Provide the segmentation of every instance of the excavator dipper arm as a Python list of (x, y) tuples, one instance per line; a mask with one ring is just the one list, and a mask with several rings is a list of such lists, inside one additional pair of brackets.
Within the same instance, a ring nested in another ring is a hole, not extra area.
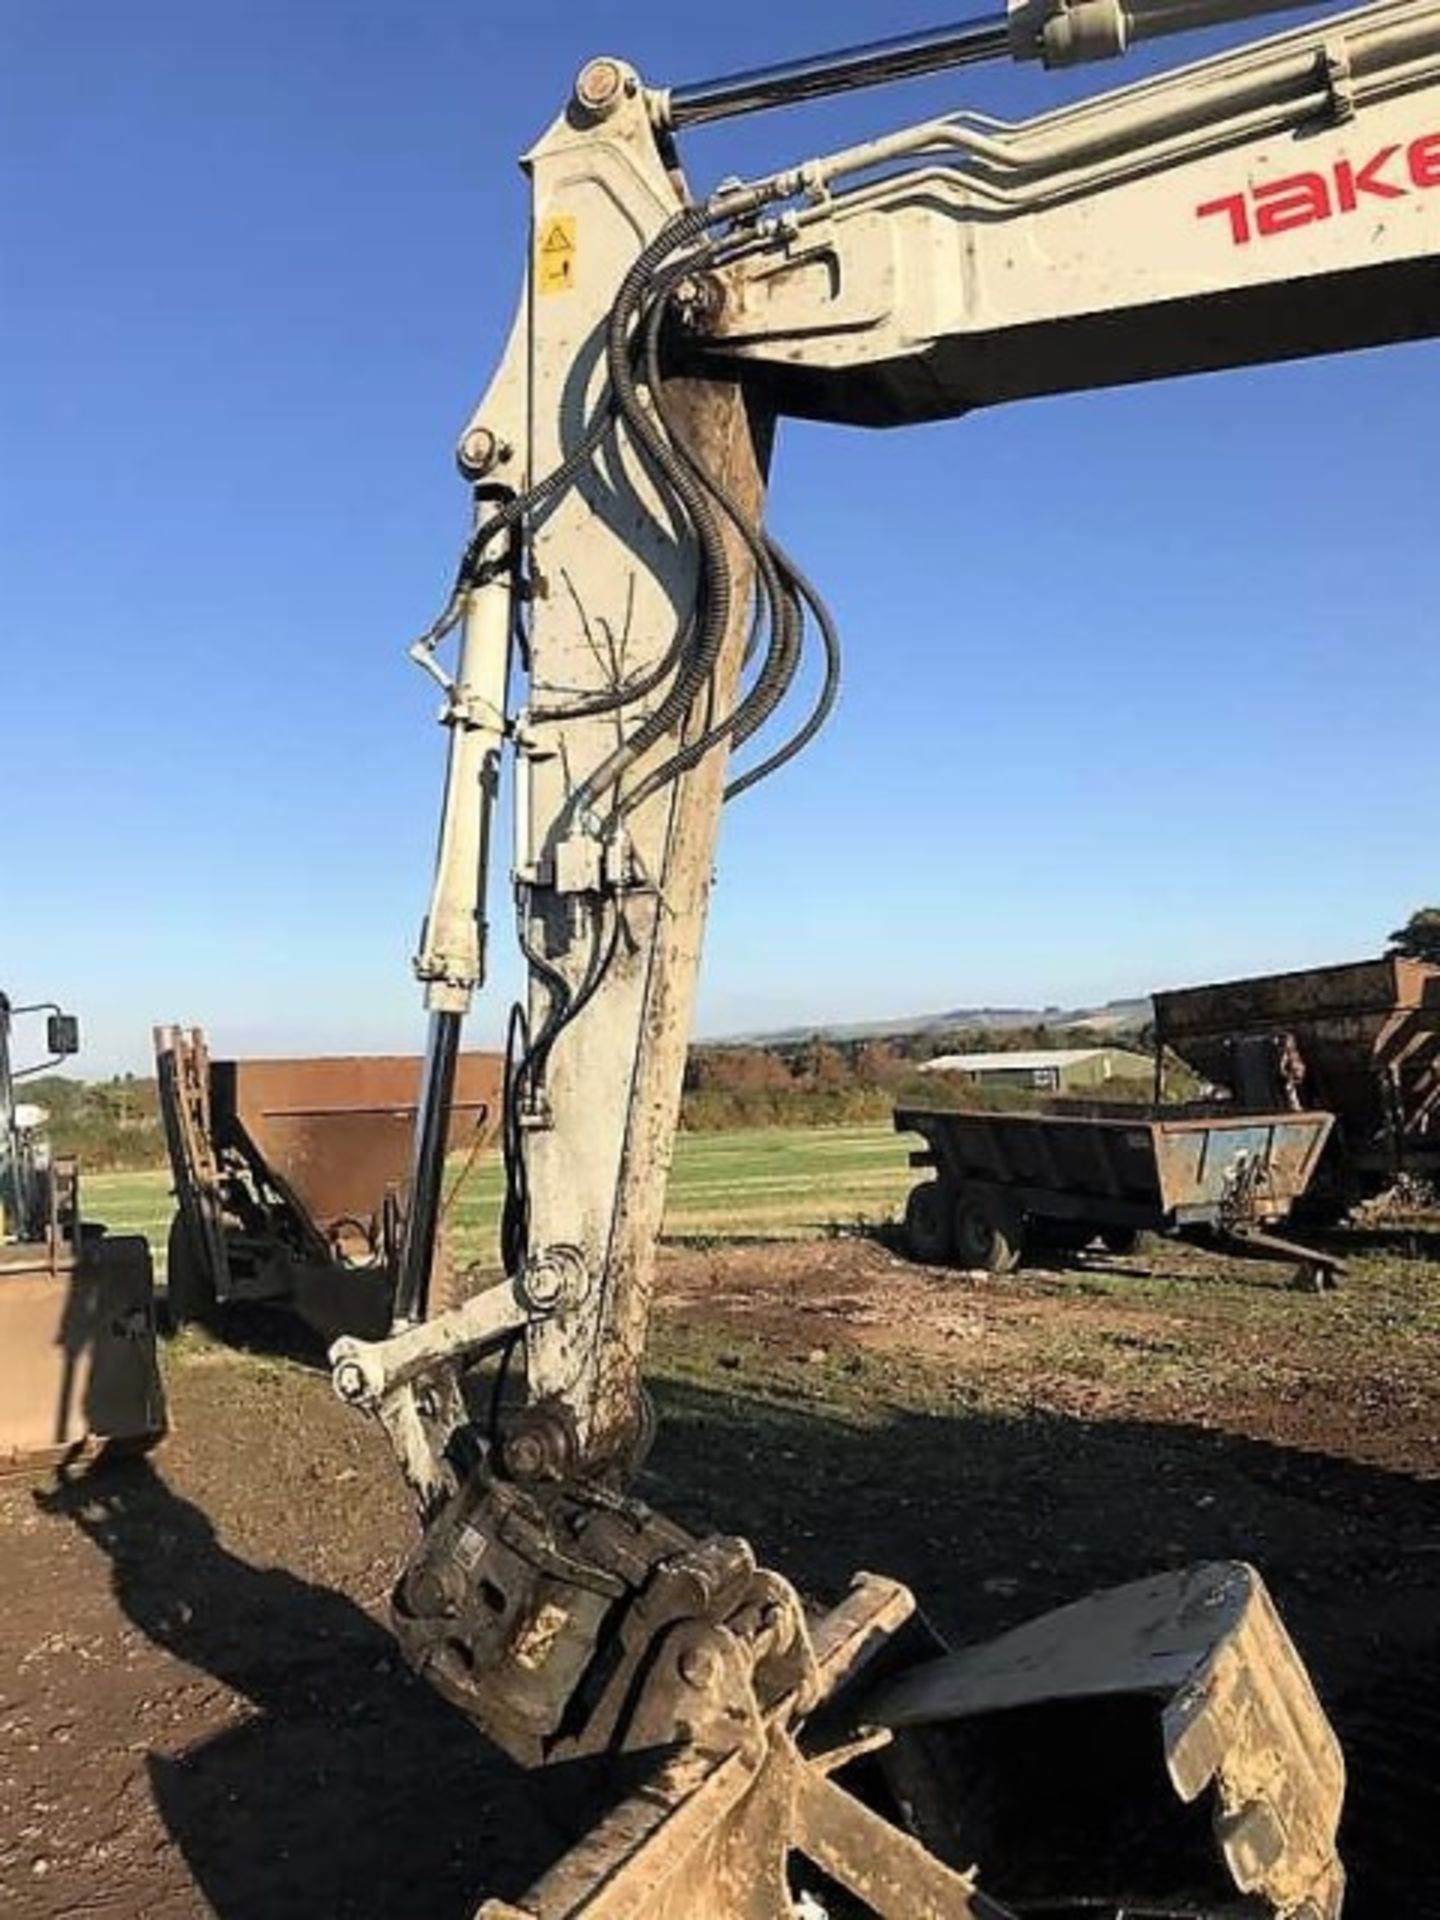
[[(442, 683), (451, 757), (435, 888), (418, 966), (432, 1014), (432, 1048), (417, 1142), (400, 1319), (389, 1341), (334, 1349), (337, 1387), (384, 1419), (427, 1525), (395, 1596), (396, 1631), (414, 1665), (524, 1763), (580, 1770), (667, 1752), (663, 1827), (693, 1850), (665, 1902), (634, 1903), (661, 1842), (629, 1869), (632, 1899), (599, 1895), (595, 1847), (548, 1875), (534, 1913), (785, 1914), (785, 1855), (793, 1844), (880, 1913), (1062, 1912), (1056, 1874), (1086, 1912), (1335, 1915), (1341, 1760), (1297, 1658), (1249, 1568), (1208, 1569), (1098, 1602), (1038, 1659), (1001, 1689), (1008, 1714), (1052, 1699), (1165, 1702), (1154, 1744), (1183, 1803), (1210, 1796), (1219, 1880), (1175, 1891), (1192, 1834), (1123, 1886), (1108, 1842), (1048, 1877), (1030, 1860), (977, 1888), (967, 1871), (985, 1824), (954, 1782), (985, 1772), (975, 1744), (939, 1763), (936, 1725), (994, 1713), (996, 1693), (936, 1664), (895, 1727), (874, 1711), (885, 1775), (912, 1835), (883, 1857), (863, 1839), (873, 1808), (839, 1809), (835, 1773), (872, 1738), (835, 1695), (933, 1644), (886, 1582), (838, 1615), (817, 1621), (737, 1537), (694, 1538), (625, 1493), (650, 1430), (640, 1373), (721, 803), (804, 745), (834, 696), (835, 633), (817, 592), (763, 529), (764, 478), (782, 415), (895, 426), (1024, 396), (1421, 337), (1440, 329), (1440, 0), (1384, 0), (1016, 126), (961, 112), (696, 199), (679, 171), (673, 132), (690, 122), (937, 66), (1008, 52), (1054, 64), (1115, 53), (1143, 34), (1264, 11), (1232, 0), (1028, 0), (1004, 20), (695, 87), (650, 91), (622, 60), (591, 61), (566, 110), (527, 158), (534, 204), (529, 270), (508, 348), (458, 448), (477, 511), (450, 597), (415, 652)], [(448, 1084), (462, 1016), (480, 979), (489, 810), (504, 753), (515, 765), (514, 911), (531, 984), (510, 1028), (502, 1281), (463, 1308), (419, 1326), (436, 1220)], [(494, 1347), (524, 1348), (525, 1406), (487, 1435), (468, 1418), (457, 1382), (465, 1364)], [(808, 631), (825, 647), (822, 697), (780, 748), (761, 738), (795, 681)], [(744, 1894), (703, 1895), (696, 1860), (761, 1860)], [(845, 1722), (823, 1757), (804, 1736), (803, 1715)], [(631, 1844), (649, 1816), (630, 1802), (602, 1831)]]

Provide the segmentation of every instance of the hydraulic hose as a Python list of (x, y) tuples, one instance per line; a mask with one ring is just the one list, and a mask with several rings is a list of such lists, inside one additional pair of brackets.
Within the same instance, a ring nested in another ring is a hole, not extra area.
[[(725, 799), (748, 789), (799, 753), (818, 730), (834, 703), (839, 681), (839, 647), (833, 620), (810, 582), (687, 447), (663, 388), (662, 335), (675, 290), (687, 275), (733, 252), (733, 241), (705, 240), (718, 218), (706, 208), (689, 208), (669, 221), (633, 262), (617, 291), (605, 328), (605, 390), (576, 446), (554, 469), (475, 528), (462, 554), (450, 603), (430, 632), (437, 639), (454, 620), (459, 597), (485, 567), (495, 540), (522, 524), (529, 529), (593, 461), (619, 427), (698, 547), (694, 596), (661, 658), (629, 680), (541, 710), (540, 717), (560, 721), (623, 710), (663, 686), (657, 705), (571, 793), (566, 808), (572, 818), (593, 810), (641, 757), (703, 713), (700, 732), (611, 805), (607, 818), (617, 820), (701, 761), (722, 739), (741, 744), (760, 729), (791, 690), (801, 661), (807, 609), (820, 628), (825, 650), (824, 684), (807, 719), (781, 748), (727, 786)], [(529, 1200), (523, 1136), (524, 1106), (543, 1082), (554, 1045), (599, 991), (615, 959), (627, 924), (622, 902), (595, 902), (588, 960), (576, 983), (528, 940), (529, 903), (518, 902), (520, 946), (533, 977), (545, 986), (549, 1002), (539, 1029), (532, 1034), (523, 1007), (513, 1007), (507, 1034), (502, 1143), (506, 1188), (501, 1224), (501, 1253), (507, 1272), (517, 1272), (529, 1249)], [(748, 687), (717, 719), (716, 675), (734, 607), (734, 572), (724, 528), (729, 523), (754, 568), (755, 617), (745, 663), (758, 660)]]
[(727, 786), (724, 797), (727, 802), (760, 782), (798, 755), (821, 728), (833, 707), (839, 691), (842, 665), (838, 629), (829, 608), (808, 579), (773, 540), (770, 548), (798, 593), (813, 614), (821, 634), (825, 653), (825, 668), (821, 689), (809, 716), (784, 745), (766, 759), (740, 775)]
[[(718, 520), (704, 488), (648, 416), (629, 362), (629, 326), (658, 262), (648, 259), (664, 238), (663, 230), (626, 276), (610, 316), (606, 341), (607, 363), (616, 404), (632, 439), (652, 460), (685, 511), (700, 548), (697, 632), (670, 685), (651, 714), (588, 776), (571, 799), (575, 814), (593, 806), (599, 795), (615, 784), (633, 762), (682, 723), (695, 699), (712, 674), (728, 627), (732, 588), (731, 571)], [(691, 215), (701, 231), (709, 216), (697, 208)]]

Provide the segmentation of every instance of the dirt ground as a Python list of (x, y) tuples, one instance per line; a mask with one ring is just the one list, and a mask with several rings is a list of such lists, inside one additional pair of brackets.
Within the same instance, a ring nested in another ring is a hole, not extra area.
[[(641, 1491), (683, 1521), (748, 1532), (763, 1555), (826, 1599), (863, 1566), (905, 1578), (950, 1639), (976, 1638), (1092, 1588), (1193, 1559), (1237, 1555), (1262, 1566), (1340, 1731), (1352, 1771), (1345, 1840), (1352, 1876), (1351, 1920), (1440, 1920), (1440, 1249), (1422, 1232), (1366, 1244), (1340, 1294), (1317, 1298), (1285, 1291), (1282, 1272), (1170, 1249), (985, 1283), (913, 1266), (876, 1240), (672, 1249), (664, 1258), (654, 1354), (661, 1434)], [(384, 1598), (411, 1531), (398, 1478), (378, 1434), (338, 1405), (312, 1361), (185, 1337), (166, 1353), (175, 1433), (151, 1459), (118, 1463), (68, 1483), (10, 1481), (0, 1491), (0, 1911), (16, 1919), (468, 1915), (478, 1890), (516, 1894), (554, 1846), (520, 1777), (398, 1665), (384, 1625)]]

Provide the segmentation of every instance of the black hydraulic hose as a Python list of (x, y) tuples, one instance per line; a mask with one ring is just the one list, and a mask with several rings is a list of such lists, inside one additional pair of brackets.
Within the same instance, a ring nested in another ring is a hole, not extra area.
[(694, 622), (687, 618), (678, 628), (674, 639), (662, 658), (633, 679), (610, 688), (578, 696), (561, 706), (536, 707), (534, 718), (547, 722), (565, 721), (605, 714), (629, 705), (648, 694), (675, 670), (688, 647)]
[(587, 1006), (602, 983), (616, 952), (623, 923), (623, 916), (617, 907), (608, 943), (603, 940), (602, 930), (604, 901), (597, 905), (591, 953), (580, 987), (569, 996), (563, 1008), (553, 1013), (530, 1049), (525, 1069), (533, 1077), (543, 1076), (551, 1052), (561, 1034)]
[[(504, 533), (517, 527), (525, 516), (531, 516), (590, 463), (614, 426), (614, 414), (607, 395), (585, 433), (571, 454), (541, 482), (521, 495), (511, 496), (495, 514), (474, 528), (463, 550), (447, 600), (438, 615), (413, 644), (412, 650), (430, 651), (463, 617), (465, 592), (470, 586), (482, 583), (488, 572), (481, 559), (486, 548)], [(496, 560), (489, 565), (497, 569), (510, 563)]]
[(521, 1064), (521, 1088), (531, 1075), (534, 1058), (538, 1049), (547, 1049), (547, 1036), (563, 1021), (574, 995), (570, 983), (562, 971), (546, 956), (537, 951), (529, 940), (527, 926), (528, 906), (517, 907), (517, 940), (522, 956), (531, 972), (539, 977), (549, 996), (548, 1002), (538, 1035), (531, 1037), (527, 1031), (525, 1052)]
[[(459, 575), (461, 585), (467, 580), (467, 568), (501, 531), (533, 516), (569, 485), (593, 457), (614, 426), (616, 407), (613, 387), (603, 398), (580, 442), (557, 467), (478, 528), (462, 559)], [(703, 234), (711, 218), (704, 208), (690, 207), (672, 217), (639, 254), (622, 282), (611, 313), (612, 328), (617, 309), (634, 307), (656, 267), (678, 249)]]
[[(699, 247), (661, 273), (666, 260), (704, 234), (712, 216), (693, 208), (671, 220), (631, 266), (612, 305), (606, 331), (607, 394), (577, 449), (554, 472), (479, 528), (466, 551), (458, 580), (462, 583), (500, 529), (540, 510), (569, 484), (620, 421), (690, 527), (700, 548), (694, 603), (662, 659), (633, 680), (550, 711), (554, 719), (617, 710), (674, 676), (658, 706), (570, 796), (571, 816), (586, 810), (646, 751), (682, 724), (708, 689), (713, 707), (700, 736), (613, 808), (612, 820), (698, 760), (726, 735), (743, 742), (781, 702), (799, 667), (806, 605), (814, 612), (826, 644), (825, 682), (811, 716), (783, 748), (726, 788), (726, 799), (754, 784), (798, 753), (824, 722), (839, 686), (839, 650), (833, 621), (811, 584), (685, 447), (666, 406), (659, 366), (659, 339), (668, 303), (679, 280), (719, 252), (717, 246)], [(529, 1204), (522, 1131), (524, 1101), (541, 1082), (557, 1039), (597, 994), (614, 961), (627, 921), (618, 900), (608, 938), (604, 935), (603, 902), (597, 901), (590, 958), (578, 988), (529, 943), (523, 908), (519, 940), (527, 962), (549, 989), (550, 1004), (539, 1032), (531, 1037), (522, 1007), (513, 1008), (506, 1043), (503, 1148), (507, 1186), (501, 1224), (501, 1252), (507, 1272), (517, 1272), (529, 1249)], [(755, 562), (757, 627), (746, 656), (767, 635), (765, 654), (751, 687), (723, 720), (713, 721), (714, 680), (732, 609), (733, 573), (718, 515), (728, 518)], [(639, 391), (642, 378), (649, 390), (653, 419)]]
[[(566, 489), (592, 460), (614, 427), (617, 412), (613, 390), (603, 395), (579, 442), (557, 466), (475, 528), (462, 553), (447, 607), (428, 632), (441, 635), (452, 621), (454, 606), (466, 587), (475, 583), (485, 549), (504, 533), (535, 517), (551, 500)], [(704, 207), (690, 207), (671, 217), (637, 258), (621, 286), (616, 305), (626, 299), (634, 305), (656, 266), (679, 248), (700, 237), (714, 218)]]
[[(728, 784), (723, 797), (727, 802), (752, 787), (798, 755), (824, 724), (838, 695), (841, 673), (841, 657), (838, 634), (832, 614), (814, 587), (776, 543), (767, 539), (767, 546), (786, 583), (786, 591), (804, 601), (814, 615), (823, 639), (825, 658), (824, 680), (810, 715), (781, 748)], [(757, 684), (740, 710), (680, 751), (625, 799), (626, 808), (639, 804), (667, 781), (692, 768), (727, 732), (733, 732), (736, 745), (757, 729), (786, 695), (798, 666), (798, 648), (768, 688)]]
[[(506, 1174), (506, 1192), (501, 1221), (501, 1261), (507, 1273), (515, 1273), (526, 1255), (529, 1227), (529, 1206), (521, 1144), (521, 1115), (525, 1097), (535, 1078), (533, 1063), (535, 1052), (524, 1007), (512, 1005), (506, 1040), (503, 1112), (502, 1158)], [(572, 996), (565, 974), (529, 943), (526, 926), (527, 906), (517, 902), (517, 943), (530, 971), (539, 976), (550, 998), (542, 1028), (542, 1036), (563, 1016)]]
[(789, 589), (782, 587), (785, 628), (784, 645), (776, 650), (773, 665), (769, 661), (734, 717), (730, 735), (731, 750), (743, 744), (761, 728), (789, 691), (799, 667), (803, 651), (805, 626), (803, 610)]
[[(603, 939), (601, 918), (597, 911), (591, 954), (581, 984), (574, 993), (547, 961), (543, 964), (546, 977), (560, 978), (564, 991), (563, 1003), (554, 997), (540, 1033), (531, 1039), (523, 1007), (512, 1006), (506, 1041), (503, 1105), (502, 1157), (506, 1186), (500, 1229), (502, 1265), (507, 1273), (519, 1272), (529, 1247), (529, 1197), (522, 1145), (522, 1107), (526, 1093), (542, 1079), (552, 1050), (560, 1035), (587, 1006), (602, 983), (616, 954), (624, 924), (624, 914), (617, 908), (608, 942)], [(522, 935), (522, 949), (531, 965), (538, 958)]]
[[(713, 672), (728, 625), (732, 585), (729, 561), (717, 518), (704, 487), (647, 415), (629, 361), (628, 320), (644, 291), (652, 269), (643, 253), (622, 285), (607, 328), (607, 361), (616, 402), (630, 435), (654, 463), (687, 514), (700, 547), (699, 614), (695, 641), (656, 708), (572, 795), (572, 812), (582, 812), (651, 746), (676, 729)], [(703, 226), (706, 216), (696, 209), (696, 217)]]
[(564, 490), (592, 460), (615, 425), (615, 414), (609, 394), (605, 396), (577, 445), (556, 468), (522, 494), (515, 496), (473, 531), (459, 562), (453, 593), (458, 594), (475, 582), (483, 550), (503, 533), (534, 517), (558, 493)]
[[(770, 644), (754, 690), (725, 724), (737, 740), (747, 737), (762, 720), (768, 708), (751, 710), (763, 687), (775, 672), (785, 673), (782, 663), (792, 648), (799, 652), (798, 611), (786, 591), (762, 527), (752, 525), (731, 493), (700, 462), (691, 459), (693, 471), (732, 524), (750, 554), (756, 573), (761, 629), (770, 631)], [(652, 307), (645, 329), (644, 362), (647, 382), (656, 412), (674, 444), (683, 445), (667, 402), (661, 376), (659, 342), (666, 301), (672, 288), (668, 286)], [(754, 634), (746, 650), (747, 659), (756, 643)]]
[(529, 1194), (521, 1137), (522, 1066), (528, 1050), (528, 1022), (524, 1007), (516, 1002), (510, 1009), (505, 1042), (502, 1105), (502, 1156), (505, 1184), (500, 1226), (500, 1251), (503, 1270), (510, 1275), (518, 1273), (526, 1256), (529, 1232)]
[[(679, 750), (616, 803), (611, 818), (623, 818), (670, 781), (699, 762), (710, 749), (740, 727), (752, 732), (778, 701), (798, 665), (800, 633), (796, 610), (766, 549), (763, 534), (751, 525), (731, 495), (686, 449), (665, 402), (659, 360), (659, 338), (669, 287), (653, 302), (645, 323), (643, 369), (657, 416), (677, 456), (702, 489), (732, 523), (752, 556), (770, 637), (766, 655), (752, 690), (719, 722), (707, 724), (700, 737)], [(712, 681), (719, 654), (718, 646), (707, 669), (707, 681)]]
[(621, 818), (641, 806), (658, 791), (698, 765), (711, 750), (729, 737), (740, 743), (760, 728), (786, 694), (799, 665), (802, 629), (789, 599), (782, 601), (783, 611), (773, 631), (771, 646), (755, 684), (731, 711), (677, 751), (621, 799), (614, 812)]
[(830, 610), (814, 586), (783, 550), (772, 541), (772, 551), (800, 596), (813, 614), (822, 637), (826, 663), (821, 691), (808, 718), (783, 746), (765, 760), (739, 776), (727, 786), (724, 797), (728, 801), (762, 781), (801, 752), (823, 725), (834, 705), (840, 687), (842, 663), (838, 630)]
[[(463, 590), (475, 579), (485, 551), (503, 532), (530, 521), (590, 463), (621, 417), (689, 516), (701, 549), (700, 618), (682, 622), (671, 649), (640, 680), (587, 699), (555, 714), (604, 711), (632, 702), (673, 672), (676, 682), (659, 708), (589, 784), (595, 792), (645, 747), (647, 731), (658, 736), (673, 723), (675, 708), (681, 717), (710, 675), (729, 613), (729, 571), (721, 537), (702, 494), (645, 418), (630, 366), (631, 324), (663, 263), (703, 236), (713, 219), (705, 209), (690, 207), (670, 220), (632, 263), (612, 305), (606, 336), (607, 390), (577, 446), (549, 475), (506, 503), (472, 532), (461, 559), (448, 603), (425, 637), (432, 644), (458, 621)], [(513, 1007), (507, 1035), (502, 1141), (506, 1188), (501, 1224), (501, 1253), (506, 1272), (517, 1272), (529, 1246), (529, 1201), (522, 1140), (522, 1102), (543, 1072), (556, 1039), (597, 992), (617, 949), (625, 918), (617, 906), (611, 940), (604, 944), (598, 919), (590, 963), (578, 992), (573, 993), (562, 973), (529, 945), (521, 912), (520, 943), (529, 967), (544, 980), (552, 999), (541, 1032), (531, 1040), (523, 1007)], [(667, 296), (681, 269), (663, 277)]]
[(492, 1453), (498, 1454), (501, 1442), (500, 1424), (505, 1392), (514, 1355), (524, 1341), (523, 1329), (512, 1333), (504, 1343), (497, 1363), (491, 1390), (488, 1417), (488, 1436)]
[[(632, 679), (614, 687), (584, 694), (558, 707), (545, 707), (540, 716), (549, 721), (587, 717), (618, 710), (651, 692), (676, 671), (692, 645), (693, 614), (678, 626), (675, 636), (663, 657)], [(649, 316), (643, 331), (647, 363), (650, 338), (677, 283), (711, 261), (716, 249), (709, 247), (691, 255), (655, 278)], [(660, 404), (659, 382), (647, 374), (652, 399), (672, 442), (679, 442)], [(696, 466), (697, 475), (708, 484), (708, 476)], [(649, 449), (643, 446), (637, 450), (648, 455)]]
[(750, 687), (725, 719), (711, 729), (711, 737), (698, 744), (697, 762), (714, 745), (727, 738), (732, 749), (742, 744), (762, 727), (788, 691), (800, 664), (804, 640), (803, 618), (792, 596), (782, 591), (779, 613), (773, 627), (770, 646)]

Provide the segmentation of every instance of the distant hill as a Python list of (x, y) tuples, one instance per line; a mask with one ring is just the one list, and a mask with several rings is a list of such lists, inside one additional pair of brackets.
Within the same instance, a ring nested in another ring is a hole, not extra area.
[(1136, 1033), (1152, 1018), (1149, 998), (1113, 1000), (1097, 1007), (1077, 1008), (963, 1007), (930, 1014), (867, 1022), (808, 1025), (778, 1030), (731, 1035), (707, 1042), (712, 1045), (784, 1045), (817, 1037), (829, 1041), (880, 1039), (927, 1033), (972, 1030), (996, 1033), (1043, 1026), (1057, 1033), (1081, 1028), (1117, 1037)]

